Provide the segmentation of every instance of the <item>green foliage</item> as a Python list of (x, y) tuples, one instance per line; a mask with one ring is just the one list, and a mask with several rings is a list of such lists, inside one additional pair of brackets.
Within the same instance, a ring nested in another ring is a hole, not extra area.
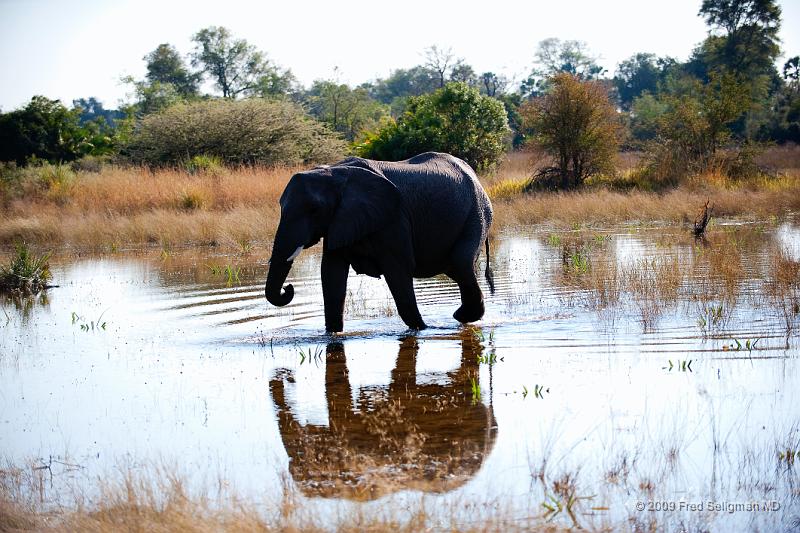
[(174, 46), (164, 42), (143, 58), (147, 64), (147, 73), (146, 77), (150, 85), (157, 84), (163, 86), (170, 85), (179, 96), (186, 98), (198, 96), (198, 83), (200, 79), (199, 74), (190, 72), (182, 58)]
[(184, 167), (189, 174), (204, 173), (209, 173), (213, 174), (221, 171), (223, 167), (223, 163), (221, 158), (217, 156), (212, 156), (201, 154), (193, 157), (184, 163)]
[(102, 103), (93, 96), (88, 98), (82, 98), (73, 100), (72, 104), (74, 109), (80, 109), (79, 121), (81, 125), (96, 122), (101, 130), (112, 131), (117, 121), (125, 118), (124, 114), (120, 111), (116, 110), (105, 109)]
[(27, 294), (34, 294), (46, 288), (48, 282), (51, 278), (49, 267), (49, 254), (38, 256), (33, 255), (25, 243), (17, 243), (15, 247), (15, 253), (8, 266), (0, 266), (0, 291)]
[(481, 74), (479, 78), (480, 89), (483, 94), (492, 97), (499, 97), (504, 94), (505, 94), (509, 84), (509, 81), (507, 77), (503, 75), (499, 75), (489, 71)]
[(143, 117), (125, 151), (135, 161), (152, 165), (179, 165), (196, 156), (216, 157), (226, 164), (262, 164), (266, 165), (311, 163), (329, 161), (339, 158), (345, 151), (344, 143), (326, 128), (310, 119), (299, 106), (289, 102), (254, 98), (239, 101), (227, 100), (213, 100), (177, 104), (159, 113)]
[(395, 69), (388, 78), (377, 80), (370, 90), (373, 97), (379, 101), (392, 107), (393, 115), (397, 116), (396, 110), (402, 113), (401, 102), (403, 108), (408, 97), (421, 95), (433, 92), (438, 86), (437, 74), (428, 68), (421, 66), (416, 66), (410, 69)]
[(316, 80), (306, 95), (310, 114), (319, 120), (327, 124), (332, 130), (341, 133), (347, 141), (354, 141), (366, 131), (375, 129), (389, 116), (389, 110), (387, 106), (376, 101), (371, 98), (367, 89), (362, 87), (351, 89), (348, 85), (330, 81)]
[(476, 169), (484, 169), (495, 164), (504, 152), (509, 131), (505, 109), (500, 101), (481, 95), (478, 90), (461, 83), (452, 82), (431, 94), (410, 98), (406, 112), (396, 121), (391, 121), (354, 148), (357, 153), (365, 157), (386, 160), (401, 160), (426, 151), (437, 151), (450, 153), (465, 160)]
[(656, 92), (664, 72), (661, 67), (665, 64), (652, 53), (637, 53), (619, 64), (613, 80), (622, 107), (629, 110), (634, 99), (646, 92), (652, 94)]
[(157, 81), (150, 82), (146, 81), (137, 81), (132, 76), (122, 78), (122, 82), (132, 87), (132, 93), (128, 95), (134, 102), (131, 106), (131, 112), (138, 117), (159, 112), (171, 106), (186, 100), (171, 83), (164, 83)]
[(59, 100), (51, 100), (41, 96), (34, 96), (30, 102), (22, 109), (0, 114), (0, 161), (14, 161), (20, 166), (32, 158), (42, 159), (53, 162), (71, 161), (87, 154), (102, 154), (112, 151), (115, 142), (110, 133), (97, 120), (81, 125), (80, 121), (81, 109), (67, 109)]
[(681, 96), (663, 96), (659, 102), (665, 110), (656, 121), (657, 138), (648, 146), (647, 173), (652, 182), (663, 185), (674, 185), (687, 174), (703, 171), (719, 161), (715, 156), (718, 149), (732, 136), (728, 126), (748, 109), (750, 101), (749, 85), (731, 74), (712, 75), (710, 81), (703, 86), (697, 81), (693, 90)]
[(479, 87), (480, 85), (479, 79), (472, 66), (461, 61), (456, 63), (451, 70), (449, 80), (455, 82), (459, 82), (464, 83), (471, 87)]
[(604, 86), (599, 81), (582, 81), (572, 74), (558, 73), (549, 82), (553, 88), (548, 94), (525, 104), (521, 110), (524, 125), (534, 132), (533, 141), (551, 155), (558, 164), (557, 171), (560, 178), (560, 188), (567, 189), (578, 187), (590, 176), (614, 171), (614, 162), (620, 141), (621, 129), (619, 118)]
[(769, 107), (772, 111), (759, 129), (758, 136), (761, 140), (774, 140), (780, 143), (787, 142), (800, 143), (800, 57), (796, 56), (787, 60), (782, 69), (785, 85), (771, 97)]
[(243, 39), (235, 39), (227, 28), (212, 26), (201, 30), (191, 37), (196, 46), (191, 55), (193, 66), (200, 68), (201, 73), (210, 77), (225, 98), (235, 98), (240, 95), (255, 95), (266, 96), (266, 93), (272, 94), (276, 87), (291, 85), (292, 76), (289, 71), (281, 72), (267, 60), (263, 53)]
[(780, 26), (781, 9), (774, 0), (703, 0), (699, 13), (713, 30), (721, 32), (720, 36), (712, 35), (704, 44), (701, 53), (705, 55), (705, 61), (711, 70), (723, 70), (736, 74), (753, 77), (770, 73), (774, 68), (774, 61), (780, 53), (778, 33)]
[(630, 122), (630, 128), (631, 136), (637, 141), (648, 141), (654, 139), (658, 133), (659, 123), (664, 115), (668, 110), (668, 104), (647, 91), (640, 96), (633, 100), (632, 109), (632, 116)]
[(529, 77), (522, 83), (520, 91), (525, 95), (532, 96), (540, 96), (549, 91), (551, 79), (559, 73), (568, 73), (581, 80), (597, 79), (604, 73), (604, 69), (596, 63), (597, 59), (588, 52), (586, 43), (574, 40), (562, 41), (556, 38), (548, 38), (539, 42), (536, 54), (535, 67)]
[(77, 177), (70, 165), (62, 164), (52, 164), (39, 159), (24, 167), (19, 167), (13, 162), (0, 164), (0, 199), (4, 204), (10, 200), (27, 196), (45, 197), (60, 204), (69, 202)]

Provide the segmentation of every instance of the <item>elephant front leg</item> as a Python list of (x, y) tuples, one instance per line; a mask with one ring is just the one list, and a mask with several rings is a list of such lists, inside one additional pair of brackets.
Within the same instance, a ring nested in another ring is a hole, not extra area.
[(331, 333), (343, 331), (343, 322), (344, 302), (346, 294), (347, 280), (350, 264), (341, 254), (325, 250), (322, 257), (321, 270), (326, 332)]
[(419, 312), (416, 301), (413, 284), (413, 279), (411, 273), (405, 272), (396, 264), (386, 264), (383, 266), (385, 279), (396, 304), (399, 315), (409, 328), (417, 330), (421, 330), (427, 327), (422, 318)]

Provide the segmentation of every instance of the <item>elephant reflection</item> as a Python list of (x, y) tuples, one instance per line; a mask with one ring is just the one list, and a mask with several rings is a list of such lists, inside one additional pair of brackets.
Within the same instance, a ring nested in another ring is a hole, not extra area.
[(360, 389), (358, 407), (354, 409), (344, 347), (338, 342), (328, 343), (325, 382), (329, 421), (328, 425), (299, 424), (286, 400), (283, 380), (293, 381), (287, 370), (270, 381), (270, 390), (276, 407), (279, 429), (290, 460), (289, 471), (297, 486), (307, 496), (340, 497), (358, 500), (370, 500), (395, 491), (411, 489), (433, 492), (449, 491), (463, 484), (475, 475), (494, 445), (497, 429), (492, 409), (473, 398), (472, 383), (478, 381), (478, 360), (482, 347), (468, 330), (461, 335), (462, 354), (459, 367), (445, 375), (444, 382), (418, 382), (416, 370), (417, 340), (412, 337), (402, 339), (389, 387)]

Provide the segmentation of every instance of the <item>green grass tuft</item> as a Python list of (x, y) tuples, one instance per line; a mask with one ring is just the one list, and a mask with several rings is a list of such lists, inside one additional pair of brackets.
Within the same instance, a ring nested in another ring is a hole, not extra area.
[(38, 257), (32, 254), (26, 244), (18, 243), (15, 247), (15, 253), (8, 266), (0, 266), (0, 292), (35, 294), (48, 287), (47, 283), (51, 278), (49, 267), (50, 253)]

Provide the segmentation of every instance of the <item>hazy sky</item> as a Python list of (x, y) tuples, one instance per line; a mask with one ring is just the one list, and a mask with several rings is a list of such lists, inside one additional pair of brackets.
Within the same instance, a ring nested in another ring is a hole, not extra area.
[[(145, 76), (143, 56), (165, 41), (175, 45), (183, 55), (191, 50), (191, 34), (209, 25), (222, 25), (267, 53), (272, 62), (291, 69), (305, 86), (316, 78), (330, 78), (338, 65), (340, 80), (354, 84), (388, 75), (393, 68), (408, 67), (423, 62), (422, 49), (433, 44), (451, 48), (479, 72), (490, 70), (520, 79), (530, 71), (537, 42), (548, 37), (582, 40), (612, 74), (618, 62), (639, 51), (686, 59), (694, 46), (705, 37), (707, 29), (697, 13), (702, 0), (674, 0), (668, 1), (624, 0), (588, 1), (566, 0), (529, 1), (493, 0), (481, 2), (428, 0), (314, 1), (288, 0), (251, 2), (240, 0), (178, 2), (167, 0), (0, 0), (0, 109), (6, 111), (26, 103), (35, 93), (58, 99), (69, 105), (74, 98), (96, 96), (108, 107), (115, 107), (128, 91), (118, 80), (124, 75)], [(800, 18), (800, 0), (778, 0), (784, 11), (781, 36), (786, 57), (800, 54), (800, 38), (797, 29)]]

